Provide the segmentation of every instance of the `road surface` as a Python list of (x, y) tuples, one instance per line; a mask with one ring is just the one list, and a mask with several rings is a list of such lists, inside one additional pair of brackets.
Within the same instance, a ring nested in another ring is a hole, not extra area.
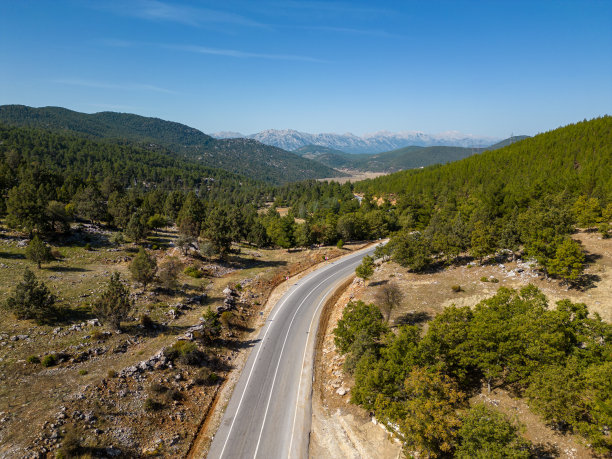
[(257, 342), (253, 348), (226, 409), (220, 426), (210, 447), (208, 458), (214, 459), (281, 458), (307, 458), (311, 417), (312, 374), (317, 327), (322, 306), (326, 298), (340, 282), (352, 274), (364, 256), (373, 253), (375, 247), (370, 247), (341, 258), (297, 281), (275, 306), (261, 331)]

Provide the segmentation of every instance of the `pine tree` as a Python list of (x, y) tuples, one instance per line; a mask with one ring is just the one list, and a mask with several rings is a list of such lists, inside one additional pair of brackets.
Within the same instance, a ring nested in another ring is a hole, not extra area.
[(585, 256), (581, 249), (580, 244), (570, 238), (565, 238), (557, 247), (555, 257), (549, 262), (548, 271), (551, 275), (560, 277), (565, 281), (571, 283), (577, 282), (581, 277), (584, 270)]
[(108, 323), (114, 330), (121, 330), (121, 321), (126, 319), (133, 307), (133, 303), (129, 297), (130, 293), (129, 288), (122, 283), (118, 272), (114, 272), (111, 276), (106, 290), (94, 305), (93, 310), (94, 314), (103, 322)]
[(362, 261), (362, 262), (355, 270), (356, 275), (360, 278), (364, 280), (364, 281), (368, 279), (373, 275), (374, 269), (374, 264), (373, 259), (369, 256), (365, 256)]
[(43, 323), (52, 314), (55, 298), (43, 282), (38, 282), (35, 276), (30, 270), (26, 268), (23, 279), (15, 288), (13, 296), (9, 297), (6, 303), (7, 309), (13, 312), (18, 319), (34, 319), (38, 323)]
[(39, 270), (41, 267), (41, 263), (53, 260), (50, 247), (43, 242), (36, 234), (29, 243), (26, 249), (26, 258), (31, 261), (36, 262)]
[(134, 280), (143, 284), (144, 289), (154, 278), (157, 270), (157, 264), (154, 258), (149, 255), (142, 247), (129, 265), (129, 269)]

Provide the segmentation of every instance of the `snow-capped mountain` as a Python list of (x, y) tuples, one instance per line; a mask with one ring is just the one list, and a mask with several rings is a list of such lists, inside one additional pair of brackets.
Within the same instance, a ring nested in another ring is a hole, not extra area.
[(270, 129), (246, 136), (236, 132), (222, 132), (211, 134), (215, 138), (230, 138), (243, 137), (255, 139), (262, 143), (292, 151), (307, 145), (315, 145), (328, 147), (350, 153), (378, 153), (408, 146), (450, 146), (473, 147), (486, 147), (500, 140), (498, 138), (479, 136), (452, 131), (432, 135), (417, 131), (405, 131), (396, 133), (384, 131), (358, 136), (350, 133), (342, 134), (329, 133), (313, 134), (292, 130), (278, 130)]

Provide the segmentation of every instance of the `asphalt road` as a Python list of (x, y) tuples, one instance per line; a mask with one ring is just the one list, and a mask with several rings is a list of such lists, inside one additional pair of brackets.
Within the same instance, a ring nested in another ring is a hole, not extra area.
[(269, 459), (278, 458), (307, 458), (311, 417), (311, 402), (314, 354), (317, 327), (322, 306), (326, 298), (338, 284), (352, 274), (364, 255), (373, 254), (374, 246), (339, 259), (311, 273), (298, 281), (275, 305), (253, 348), (226, 409), (223, 419), (210, 447), (208, 458), (240, 459), (253, 458)]

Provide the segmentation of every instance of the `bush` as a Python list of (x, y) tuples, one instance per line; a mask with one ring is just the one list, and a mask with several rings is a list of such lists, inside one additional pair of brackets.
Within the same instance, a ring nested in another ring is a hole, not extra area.
[(184, 395), (179, 390), (175, 389), (168, 389), (164, 394), (164, 398), (167, 402), (178, 401), (184, 400)]
[(503, 415), (487, 407), (483, 403), (474, 406), (468, 411), (458, 432), (461, 443), (456, 452), (456, 457), (462, 459), (477, 457), (511, 457), (517, 459), (530, 457), (528, 443), (520, 437), (518, 428)]
[(480, 278), (481, 282), (488, 282), (489, 280), (489, 278), (485, 276), (484, 276)]
[(451, 288), (452, 291), (456, 293), (463, 291), (460, 285), (452, 285)]
[(344, 242), (341, 238), (339, 241), (338, 239), (337, 245), (336, 243), (338, 249), (343, 249), (344, 243)]
[(125, 238), (122, 232), (116, 232), (111, 235), (109, 239), (112, 244), (116, 245), (120, 245), (124, 243), (125, 242)]
[(26, 360), (28, 363), (33, 364), (37, 364), (41, 362), (38, 356), (34, 355), (30, 355)]
[(41, 361), (41, 363), (44, 367), (48, 367), (55, 366), (57, 363), (57, 356), (54, 354), (51, 354), (44, 356)]
[(117, 372), (114, 370), (108, 370), (107, 375), (108, 378), (113, 378), (117, 377)]
[(228, 329), (231, 327), (234, 314), (230, 311), (225, 311), (221, 313), (220, 317), (220, 321), (223, 326)]
[(164, 393), (169, 390), (168, 389), (167, 387), (161, 384), (157, 383), (153, 383), (151, 386), (151, 391), (158, 394)]
[(151, 397), (149, 397), (145, 400), (144, 405), (144, 407), (145, 411), (152, 412), (161, 410), (164, 406), (164, 404), (159, 401), (158, 401)]
[(102, 332), (104, 331), (98, 330), (94, 330), (91, 334), (90, 336), (93, 341), (103, 341), (109, 338), (109, 334)]
[(194, 379), (194, 383), (197, 385), (201, 386), (209, 384), (209, 380), (211, 373), (210, 369), (206, 368), (202, 368), (198, 373)]
[(64, 457), (68, 458), (77, 457), (80, 452), (82, 448), (80, 435), (78, 433), (74, 428), (69, 428), (64, 435), (61, 443), (61, 447), (58, 451), (57, 457)]
[(499, 279), (492, 277), (494, 278), (491, 278), (490, 277), (489, 282), (494, 283), (499, 283)]
[(177, 257), (168, 257), (164, 262), (160, 264), (158, 271), (157, 277), (159, 282), (161, 286), (167, 289), (172, 289), (176, 288), (177, 284), (177, 279), (182, 267), (181, 263)]
[(92, 248), (90, 243), (89, 242), (85, 244), (84, 249), (87, 251), (92, 251)]
[(178, 360), (180, 363), (188, 365), (199, 365), (204, 361), (206, 357), (204, 353), (200, 351), (195, 343), (183, 340), (179, 340), (170, 347), (164, 350), (164, 354), (166, 358), (172, 361)]
[(78, 374), (82, 376), (87, 375), (88, 373), (88, 371), (84, 369), (80, 369), (82, 370), (79, 370)]
[(197, 278), (198, 279), (202, 277), (202, 271), (197, 268), (193, 266), (188, 266), (184, 271), (185, 274), (193, 278)]

